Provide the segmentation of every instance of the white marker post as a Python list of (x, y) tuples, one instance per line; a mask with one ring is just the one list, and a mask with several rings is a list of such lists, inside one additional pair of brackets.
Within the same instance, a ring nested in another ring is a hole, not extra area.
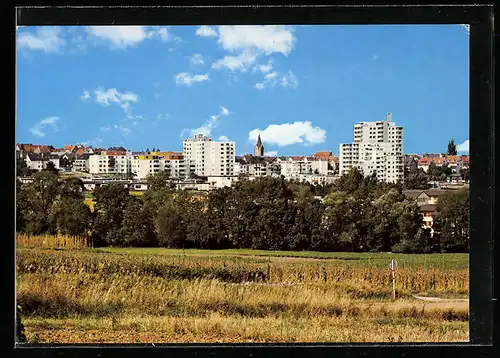
[(395, 282), (395, 272), (397, 265), (397, 261), (393, 259), (392, 261), (391, 259), (390, 267), (389, 265), (391, 272), (392, 283), (393, 295), (393, 299), (396, 299)]

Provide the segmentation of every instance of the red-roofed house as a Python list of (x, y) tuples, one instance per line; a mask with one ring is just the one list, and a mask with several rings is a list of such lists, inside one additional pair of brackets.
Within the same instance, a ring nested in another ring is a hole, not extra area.
[(64, 145), (63, 147), (63, 151), (66, 152), (70, 153), (74, 152), (79, 148), (75, 145)]

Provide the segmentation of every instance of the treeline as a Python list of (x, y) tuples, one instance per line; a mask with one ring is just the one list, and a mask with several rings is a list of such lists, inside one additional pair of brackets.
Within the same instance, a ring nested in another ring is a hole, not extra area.
[[(148, 179), (149, 189), (141, 198), (130, 195), (128, 189), (119, 184), (110, 184), (94, 190), (95, 204), (93, 213), (83, 202), (83, 185), (79, 179), (61, 180), (55, 173), (45, 171), (35, 174), (33, 183), (17, 185), (17, 230), (30, 234), (58, 233), (92, 238), (95, 246), (136, 246), (215, 249), (238, 248), (281, 250), (349, 251), (360, 252), (371, 251), (419, 253), (442, 252), (468, 252), (469, 238), (468, 190), (458, 191), (445, 195), (439, 202), (440, 215), (435, 225), (434, 235), (422, 227), (422, 219), (416, 202), (405, 199), (400, 185), (379, 183), (374, 176), (365, 178), (355, 169), (330, 186), (314, 186), (267, 177), (251, 181), (243, 180), (230, 187), (211, 191), (207, 194), (173, 190), (163, 172)], [(324, 200), (317, 199), (316, 195), (324, 196)]]

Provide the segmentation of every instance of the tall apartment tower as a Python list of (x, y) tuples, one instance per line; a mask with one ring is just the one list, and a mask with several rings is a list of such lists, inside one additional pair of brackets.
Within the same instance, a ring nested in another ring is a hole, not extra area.
[(200, 176), (230, 176), (234, 175), (235, 152), (235, 142), (230, 141), (226, 142), (222, 142), (214, 141), (210, 138), (202, 134), (197, 134), (192, 138), (184, 140), (182, 152), (185, 160), (195, 162), (195, 173)]
[(264, 147), (261, 140), (260, 133), (258, 136), (257, 144), (256, 144), (254, 153), (256, 157), (260, 157), (264, 156)]
[(348, 144), (340, 144), (339, 168), (341, 176), (353, 167), (357, 168), (366, 176), (372, 175), (375, 171), (379, 181), (388, 182), (404, 181), (403, 174), (404, 165), (403, 162), (403, 127), (397, 126), (391, 120), (391, 114), (387, 113), (385, 121), (367, 122), (361, 122), (354, 125), (354, 135), (353, 142)]

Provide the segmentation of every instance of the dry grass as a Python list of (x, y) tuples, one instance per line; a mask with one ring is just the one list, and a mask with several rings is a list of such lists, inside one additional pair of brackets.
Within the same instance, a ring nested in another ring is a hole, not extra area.
[(114, 320), (90, 318), (82, 319), (48, 319), (30, 318), (26, 319), (28, 341), (37, 337), (42, 342), (99, 344), (98, 343), (189, 343), (197, 342), (220, 343), (252, 343), (271, 342), (276, 343), (295, 342), (468, 342), (468, 322), (446, 322), (422, 319), (383, 319), (370, 321), (363, 319), (324, 316), (312, 318), (302, 318), (248, 317), (228, 316), (217, 313), (211, 313), (204, 317), (136, 316), (125, 316)]
[[(390, 278), (388, 270), (371, 266), (352, 265), (347, 262), (316, 260), (287, 261), (281, 260), (272, 262), (262, 258), (180, 256), (176, 255), (137, 255), (83, 251), (54, 252), (35, 250), (18, 250), (17, 267), (19, 273), (29, 272), (129, 274), (150, 275), (173, 279), (217, 279), (228, 282), (307, 283), (341, 284), (348, 292), (352, 285), (363, 286), (364, 296), (376, 295), (384, 288), (390, 287)], [(397, 287), (401, 294), (417, 293), (425, 291), (454, 293), (465, 295), (469, 290), (469, 269), (407, 267), (397, 270)]]
[(62, 235), (34, 235), (18, 234), (16, 237), (16, 244), (22, 247), (41, 248), (46, 248), (69, 249), (79, 250), (86, 249), (92, 247), (91, 241), (87, 238), (78, 237), (74, 236)]
[(34, 249), (18, 249), (17, 270), (18, 274), (17, 297), (25, 315), (23, 320), (28, 339), (38, 339), (42, 342), (95, 342), (298, 342), (463, 341), (468, 339), (468, 307), (430, 305), (412, 299), (411, 293), (426, 290), (436, 290), (442, 294), (468, 291), (468, 272), (461, 270), (408, 269), (399, 273), (401, 280), (399, 299), (393, 302), (386, 269), (356, 266), (350, 267), (337, 263), (278, 261), (271, 264), (266, 260), (253, 258), (203, 257), (185, 257), (161, 255), (133, 255), (78, 251), (58, 251)]

